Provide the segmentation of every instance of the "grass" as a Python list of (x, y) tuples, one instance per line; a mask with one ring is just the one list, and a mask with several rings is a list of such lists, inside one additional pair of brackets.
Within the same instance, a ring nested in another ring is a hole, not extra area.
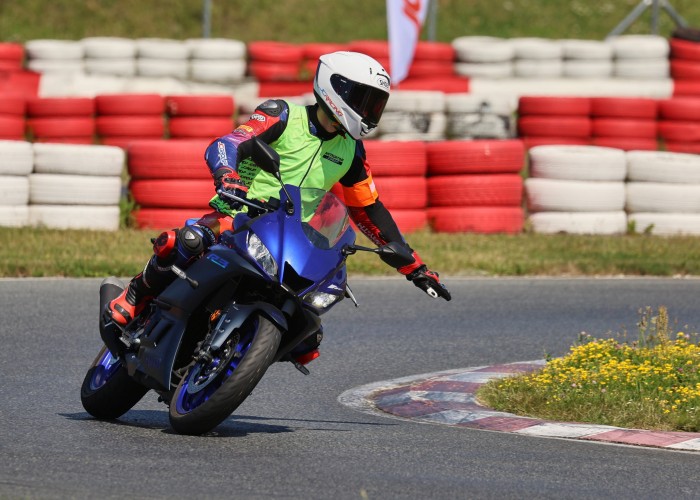
[(632, 342), (626, 342), (626, 334), (620, 334), (623, 340), (612, 338), (600, 339), (584, 334), (565, 357), (548, 360), (543, 368), (531, 374), (523, 374), (499, 380), (493, 380), (482, 386), (477, 395), (478, 399), (491, 408), (526, 416), (563, 421), (581, 422), (640, 429), (700, 432), (700, 350), (697, 333), (691, 335), (681, 331), (674, 334), (669, 326), (667, 309), (661, 305), (656, 316), (649, 307), (640, 312), (639, 338)]
[[(91, 36), (156, 37), (182, 39), (202, 36), (203, 0), (69, 0), (58, 2), (51, 0), (24, 0), (20, 2), (0, 1), (0, 32), (5, 40), (22, 42), (33, 39), (50, 38), (76, 40)], [(336, 2), (328, 0), (243, 0), (237, 1), (211, 0), (211, 36), (249, 41), (258, 40), (275, 40), (298, 43), (311, 42), (346, 42), (365, 39), (386, 39), (387, 33), (385, 1), (357, 0), (353, 2)], [(602, 39), (639, 4), (639, 0), (603, 0), (596, 2), (580, 0), (474, 0), (467, 2), (459, 0), (439, 0), (435, 27), (436, 41), (448, 42), (459, 36), (472, 35), (486, 35), (506, 37), (540, 36), (550, 38)], [(672, 5), (691, 26), (700, 26), (700, 4), (694, 0), (673, 0)], [(650, 33), (650, 8), (629, 28), (628, 33)], [(660, 18), (660, 34), (668, 36), (674, 27), (669, 16), (662, 11)], [(423, 38), (429, 34), (425, 28)]]
[[(663, 237), (634, 234), (618, 236), (542, 235), (527, 233), (512, 235), (456, 234), (436, 233), (426, 230), (405, 236), (409, 242), (429, 265), (444, 276), (607, 275), (669, 276), (686, 275), (700, 275), (700, 246), (696, 237)], [(139, 272), (151, 254), (150, 238), (158, 234), (155, 230), (124, 229), (114, 232), (67, 230), (0, 228), (0, 277), (33, 277), (62, 276), (69, 277), (130, 276)], [(349, 272), (353, 275), (394, 275), (395, 271), (371, 254), (361, 253), (349, 259)], [(357, 243), (372, 245), (361, 236)]]

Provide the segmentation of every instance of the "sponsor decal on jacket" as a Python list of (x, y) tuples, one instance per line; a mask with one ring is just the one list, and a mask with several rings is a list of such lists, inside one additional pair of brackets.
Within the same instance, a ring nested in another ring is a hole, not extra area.
[(250, 116), (250, 119), (256, 120), (261, 122), (265, 122), (266, 121), (266, 117), (263, 115), (256, 113), (255, 113)]
[(334, 163), (338, 165), (342, 165), (344, 160), (343, 159), (343, 158), (337, 156), (329, 152), (326, 152), (322, 157), (322, 158)]
[(229, 166), (225, 145), (222, 141), (218, 141), (217, 148), (220, 165)]

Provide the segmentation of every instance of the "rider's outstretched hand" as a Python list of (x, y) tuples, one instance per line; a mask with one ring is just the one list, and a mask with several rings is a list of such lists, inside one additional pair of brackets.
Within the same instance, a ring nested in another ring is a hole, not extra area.
[[(229, 168), (219, 168), (214, 175), (214, 181), (217, 191), (221, 190), (238, 197), (245, 199), (247, 195), (248, 187), (244, 183), (237, 172)], [(234, 208), (238, 208), (241, 205), (229, 199), (224, 200)]]
[(443, 284), (439, 280), (439, 276), (437, 272), (430, 271), (425, 264), (423, 264), (405, 277), (414, 283), (418, 287), (424, 291), (430, 296), (434, 298), (442, 297), (449, 302), (451, 299), (451, 294)]

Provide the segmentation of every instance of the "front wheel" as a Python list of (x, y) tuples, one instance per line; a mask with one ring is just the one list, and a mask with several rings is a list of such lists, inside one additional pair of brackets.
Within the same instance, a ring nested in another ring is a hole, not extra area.
[(228, 417), (246, 398), (258, 383), (272, 362), (281, 340), (281, 333), (274, 324), (262, 316), (254, 314), (230, 337), (214, 355), (212, 361), (195, 363), (181, 380), (170, 403), (170, 423), (177, 433), (196, 435), (208, 432)]
[(116, 419), (125, 413), (139, 402), (149, 389), (135, 382), (128, 374), (125, 366), (119, 358), (114, 357), (104, 345), (85, 376), (81, 389), (81, 401), (85, 410), (91, 415), (99, 419)]

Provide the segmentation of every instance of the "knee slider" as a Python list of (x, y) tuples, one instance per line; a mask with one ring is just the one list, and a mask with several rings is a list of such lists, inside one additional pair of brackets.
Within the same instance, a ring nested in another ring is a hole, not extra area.
[(200, 255), (205, 249), (205, 244), (203, 235), (198, 228), (191, 226), (187, 226), (179, 231), (177, 236), (179, 251), (184, 254), (190, 256)]
[(171, 256), (173, 250), (177, 243), (178, 229), (167, 231), (162, 233), (153, 242), (153, 249), (155, 256), (161, 259), (166, 259)]

